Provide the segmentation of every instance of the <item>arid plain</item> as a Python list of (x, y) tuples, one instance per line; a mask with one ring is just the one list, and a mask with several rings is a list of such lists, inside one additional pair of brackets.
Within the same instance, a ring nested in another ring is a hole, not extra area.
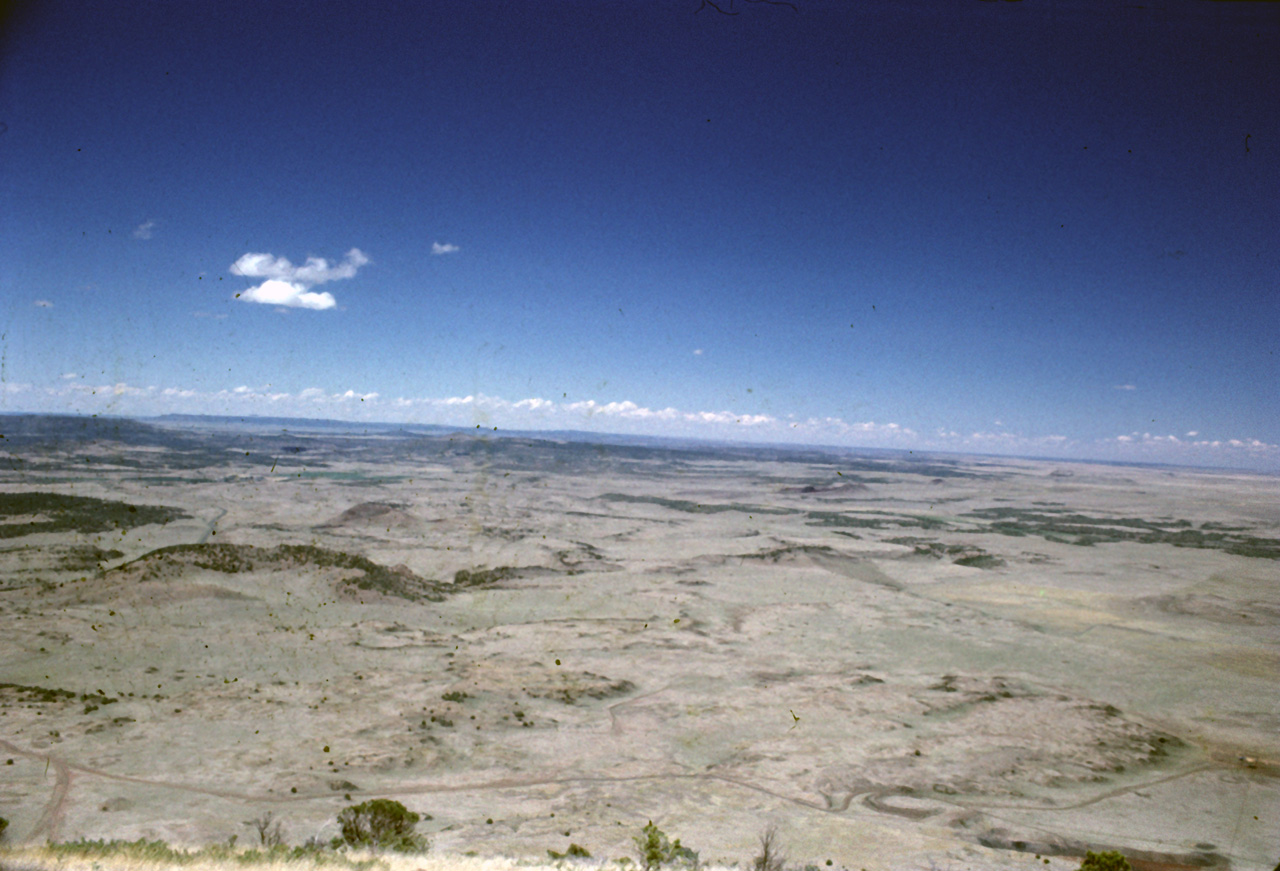
[(775, 824), (793, 863), (850, 869), (1076, 867), (1085, 850), (1122, 849), (1142, 867), (1272, 868), (1280, 850), (1280, 479), (1242, 474), (1017, 460), (735, 447), (630, 445), (371, 427), (183, 421), (167, 425), (7, 418), (0, 484), (0, 807), (10, 843), (87, 838), (158, 838), (190, 845), (253, 837), (245, 822), (272, 812), (290, 843), (333, 836), (339, 809), (372, 797), (393, 797), (423, 815), (433, 852), (538, 858), (576, 843), (605, 860), (631, 853), (631, 839), (649, 819), (711, 861), (747, 862), (765, 825)]

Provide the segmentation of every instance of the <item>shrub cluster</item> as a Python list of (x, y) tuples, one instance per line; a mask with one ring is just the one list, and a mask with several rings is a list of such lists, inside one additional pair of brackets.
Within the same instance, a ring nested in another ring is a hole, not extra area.
[[(161, 524), (190, 516), (179, 509), (163, 506), (133, 505), (118, 501), (42, 492), (0, 493), (0, 539), (18, 537), (36, 533), (73, 531), (83, 533), (105, 532), (118, 528), (132, 528), (153, 524)], [(30, 517), (35, 519), (5, 523), (11, 517)]]
[(421, 818), (419, 814), (408, 810), (402, 803), (388, 799), (375, 799), (346, 808), (337, 816), (342, 838), (335, 840), (334, 845), (394, 850), (400, 852), (421, 852), (427, 848), (426, 838), (414, 832), (414, 827)]

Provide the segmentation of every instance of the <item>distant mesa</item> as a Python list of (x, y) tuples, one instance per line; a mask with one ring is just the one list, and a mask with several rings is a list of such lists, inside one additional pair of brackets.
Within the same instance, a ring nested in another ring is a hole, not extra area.
[(402, 528), (415, 526), (421, 523), (418, 519), (404, 510), (402, 505), (379, 502), (362, 502), (348, 509), (337, 516), (317, 526), (316, 528), (338, 528), (352, 526), (376, 526), (386, 528), (393, 527)]

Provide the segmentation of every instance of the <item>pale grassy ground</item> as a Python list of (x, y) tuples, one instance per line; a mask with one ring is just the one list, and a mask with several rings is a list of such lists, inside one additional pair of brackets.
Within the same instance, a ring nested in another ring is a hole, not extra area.
[[(561, 448), (526, 462), (405, 456), (360, 464), (352, 447), (319, 472), (229, 475), (221, 468), (170, 484), (138, 479), (128, 467), (54, 485), (61, 492), (184, 508), (191, 519), (109, 533), (25, 535), (0, 551), (0, 682), (75, 692), (49, 701), (13, 690), (0, 709), (0, 805), (12, 844), (92, 838), (159, 839), (176, 844), (223, 843), (255, 815), (276, 812), (293, 842), (324, 834), (343, 805), (374, 796), (396, 797), (423, 816), (434, 851), (404, 868), (422, 869), (472, 850), (532, 868), (573, 840), (605, 860), (630, 854), (630, 837), (650, 818), (716, 863), (748, 863), (766, 822), (782, 828), (795, 867), (980, 871), (1077, 867), (1084, 848), (1229, 858), (1233, 869), (1270, 871), (1280, 824), (1279, 603), (1275, 561), (1203, 548), (1121, 541), (1085, 546), (1037, 535), (1001, 535), (981, 512), (997, 508), (1114, 519), (1151, 518), (1280, 538), (1280, 480), (1192, 472), (976, 461), (947, 479), (896, 468), (870, 474), (863, 489), (820, 489), (855, 476), (843, 463), (641, 459), (560, 471)], [(115, 566), (165, 545), (206, 542), (262, 547), (299, 543), (349, 553), (447, 582), (460, 569), (518, 566), (511, 579), (432, 602), (337, 594), (333, 568), (265, 564), (232, 575), (188, 565), (147, 581)], [(71, 566), (81, 545), (122, 551), (102, 575)], [(979, 549), (1003, 562), (980, 568), (919, 547)], [(0, 476), (0, 487), (28, 491), (32, 484)], [(369, 505), (395, 505), (394, 514), (367, 517)], [(1051, 867), (1033, 856), (1057, 846)]]

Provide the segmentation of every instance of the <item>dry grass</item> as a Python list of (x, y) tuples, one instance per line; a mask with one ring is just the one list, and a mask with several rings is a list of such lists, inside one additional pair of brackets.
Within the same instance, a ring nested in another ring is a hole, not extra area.
[[(206, 847), (181, 850), (154, 843), (107, 842), (97, 851), (92, 845), (80, 844), (73, 851), (65, 845), (0, 849), (0, 871), (198, 871), (241, 871), (248, 868), (269, 868), (273, 871), (334, 871), (339, 868), (357, 871), (564, 871), (567, 867), (595, 871), (636, 866), (601, 860), (565, 860), (552, 863), (525, 861), (506, 858), (478, 857), (437, 854), (412, 854), (318, 851), (308, 856), (290, 858), (296, 852), (287, 847), (273, 851), (249, 848)], [(704, 871), (738, 871), (730, 867), (703, 866)]]

